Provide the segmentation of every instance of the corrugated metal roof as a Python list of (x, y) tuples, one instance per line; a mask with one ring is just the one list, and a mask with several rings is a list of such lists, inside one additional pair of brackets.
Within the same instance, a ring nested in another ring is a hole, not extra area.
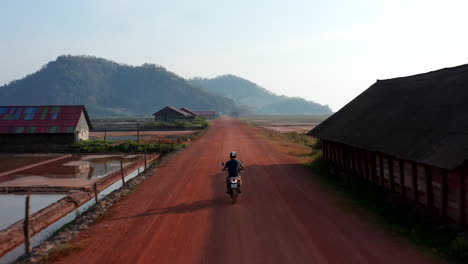
[(189, 109), (184, 107), (185, 108), (181, 108), (180, 110), (189, 114), (195, 117), (199, 115), (197, 114), (193, 111)]
[(177, 116), (189, 117), (193, 116), (189, 114), (174, 107), (168, 106), (153, 114), (154, 116), (158, 116), (163, 115), (168, 116), (166, 115)]
[(447, 169), (455, 169), (468, 159), (468, 64), (465, 65), (407, 77), (378, 81), (336, 113), (309, 132), (311, 136), (360, 148), (383, 153), (399, 158)]
[(83, 112), (91, 130), (92, 126), (86, 110), (84, 106), (63, 106), (51, 105), (49, 106), (0, 106), (0, 134), (21, 133), (74, 133), (80, 119), (82, 111)]

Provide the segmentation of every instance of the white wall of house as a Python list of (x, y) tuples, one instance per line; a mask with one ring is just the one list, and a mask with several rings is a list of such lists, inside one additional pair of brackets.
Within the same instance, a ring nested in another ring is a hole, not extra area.
[(85, 117), (84, 112), (82, 112), (75, 132), (77, 135), (77, 139), (80, 140), (89, 140), (89, 126)]

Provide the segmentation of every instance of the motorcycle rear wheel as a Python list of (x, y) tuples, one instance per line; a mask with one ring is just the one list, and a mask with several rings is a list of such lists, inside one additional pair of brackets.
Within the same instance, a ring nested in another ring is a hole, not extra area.
[(238, 193), (238, 189), (236, 188), (231, 190), (232, 203), (235, 204), (237, 199)]

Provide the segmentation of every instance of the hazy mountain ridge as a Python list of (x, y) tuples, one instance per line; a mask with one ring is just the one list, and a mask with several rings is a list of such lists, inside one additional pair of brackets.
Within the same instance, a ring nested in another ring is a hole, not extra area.
[(297, 97), (289, 97), (282, 95), (277, 95), (266, 89), (250, 81), (244, 79), (240, 77), (228, 74), (216, 77), (211, 79), (205, 78), (193, 78), (188, 80), (193, 84), (199, 86), (211, 93), (227, 97), (259, 114), (329, 114), (333, 112), (328, 105), (323, 105)]
[(0, 105), (9, 105), (80, 104), (84, 104), (92, 115), (99, 116), (148, 116), (163, 107), (169, 105), (177, 107), (186, 107), (196, 110), (213, 110), (228, 113), (235, 111), (242, 112), (247, 112), (238, 106), (230, 99), (212, 94), (191, 84), (181, 77), (160, 66), (152, 64), (144, 64), (140, 66), (133, 66), (121, 64), (105, 59), (88, 56), (76, 56), (64, 55), (48, 63), (37, 72), (29, 75), (22, 79), (13, 81), (6, 85), (0, 87)]

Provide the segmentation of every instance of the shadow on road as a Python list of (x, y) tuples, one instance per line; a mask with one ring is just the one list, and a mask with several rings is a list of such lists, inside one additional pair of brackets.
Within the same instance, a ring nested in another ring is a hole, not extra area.
[(133, 218), (150, 216), (166, 214), (179, 214), (188, 213), (207, 209), (220, 207), (231, 204), (228, 200), (219, 198), (215, 199), (207, 200), (202, 200), (191, 203), (182, 203), (172, 207), (161, 208), (148, 210), (144, 213), (126, 217), (117, 218), (112, 220), (123, 220)]

